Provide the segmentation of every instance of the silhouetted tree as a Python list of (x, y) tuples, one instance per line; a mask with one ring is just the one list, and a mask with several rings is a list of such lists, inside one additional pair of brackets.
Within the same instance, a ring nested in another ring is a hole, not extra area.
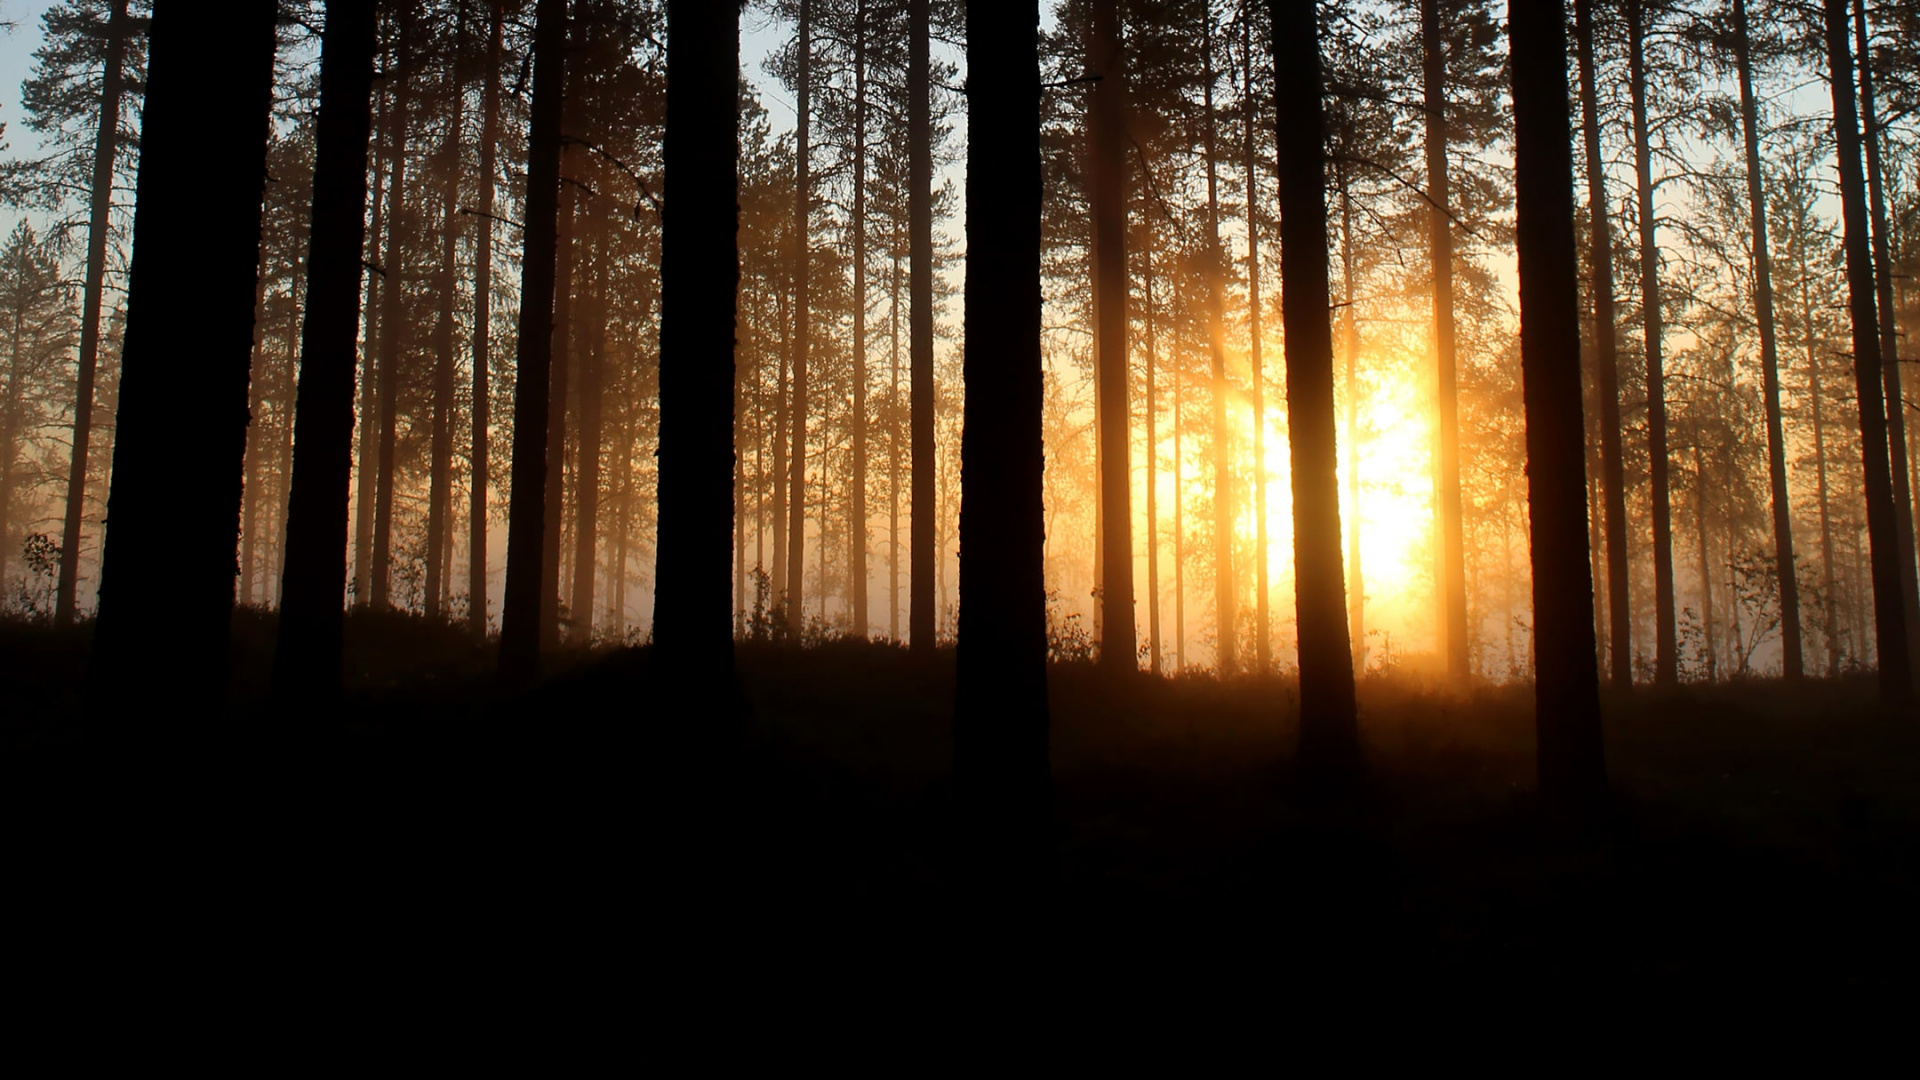
[(274, 665), (274, 693), (288, 704), (335, 697), (340, 691), (344, 585), (351, 469), (356, 340), (358, 326), (377, 11), (376, 0), (328, 0), (322, 52), (307, 290), (286, 539), (287, 548)]
[(1421, 0), (1424, 108), (1426, 115), (1425, 145), (1428, 180), (1428, 207), (1435, 359), (1437, 371), (1437, 504), (1435, 519), (1441, 535), (1439, 546), (1440, 605), (1442, 649), (1449, 677), (1459, 682), (1468, 676), (1467, 618), (1458, 437), (1458, 395), (1455, 357), (1452, 218), (1449, 203), (1452, 198), (1448, 160), (1447, 48), (1441, 0)]
[(475, 639), (484, 639), (487, 631), (487, 513), (490, 470), (489, 454), (492, 276), (495, 187), (498, 181), (496, 158), (501, 122), (501, 74), (505, 13), (505, 0), (491, 0), (482, 100), (482, 120), (475, 228), (474, 311), (472, 333), (472, 400), (471, 405), (469, 555), (469, 628)]
[(1269, 0), (1277, 104), (1282, 244), (1283, 311), (1293, 506), (1301, 722), (1300, 751), (1303, 770), (1335, 782), (1357, 765), (1358, 741), (1352, 651), (1346, 622), (1333, 372), (1327, 239), (1325, 127), (1316, 5), (1305, 0)]
[(1842, 204), (1856, 390), (1860, 420), (1872, 587), (1881, 698), (1886, 707), (1905, 710), (1914, 700), (1904, 610), (1888, 445), (1887, 426), (1867, 205), (1851, 50), (1848, 0), (1824, 0), (1825, 33)]
[(1042, 436), (1040, 83), (1037, 47), (1038, 0), (970, 8), (967, 22), (968, 114), (965, 414), (962, 448), (960, 613), (954, 722), (956, 793), (961, 802), (962, 825), (977, 858), (1020, 875), (1041, 858), (1047, 839), (1049, 775)]
[(1600, 725), (1586, 503), (1584, 428), (1582, 418), (1577, 251), (1575, 242), (1564, 4), (1559, 0), (1540, 0), (1508, 8), (1515, 123), (1516, 221), (1534, 619), (1535, 688), (1539, 781), (1543, 797), (1564, 807), (1584, 810), (1605, 791), (1606, 777)]
[(909, 160), (910, 424), (912, 487), (909, 547), (909, 636), (914, 652), (931, 655), (935, 642), (936, 521), (938, 514), (936, 488), (934, 370), (932, 147), (930, 57), (930, 0), (909, 0), (908, 145)]
[(661, 351), (660, 518), (656, 584), (655, 644), (668, 668), (708, 693), (731, 666), (732, 644), (728, 603), (734, 472), (733, 415), (736, 294), (739, 282), (738, 223), (739, 10), (732, 1), (671, 0), (668, 10), (668, 76), (661, 284)]
[[(233, 601), (262, 194), (274, 65), (276, 4), (268, 0), (222, 5), (160, 0), (150, 32), (151, 63), (144, 109), (125, 346), (97, 629), (91, 671), (104, 720), (125, 723), (137, 695), (175, 690), (171, 699), (206, 708), (220, 701)], [(220, 42), (220, 63), (208, 63), (206, 49)]]
[(1128, 193), (1125, 152), (1126, 62), (1121, 46), (1119, 0), (1094, 0), (1092, 52), (1087, 70), (1100, 78), (1092, 93), (1091, 130), (1097, 330), (1098, 427), (1104, 576), (1100, 580), (1101, 632), (1100, 659), (1110, 670), (1136, 670), (1132, 555), (1128, 319), (1126, 228)]
[(556, 493), (548, 492), (549, 380), (552, 363), (562, 106), (566, 75), (566, 0), (537, 0), (533, 54), (533, 92), (527, 166), (527, 205), (518, 327), (507, 580), (502, 616), (500, 675), (509, 686), (532, 681), (539, 671), (542, 555), (547, 499)]

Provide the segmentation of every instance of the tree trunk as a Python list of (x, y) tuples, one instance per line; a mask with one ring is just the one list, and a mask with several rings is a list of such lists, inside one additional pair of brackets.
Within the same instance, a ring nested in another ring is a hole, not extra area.
[(1650, 140), (1646, 94), (1644, 0), (1627, 0), (1625, 7), (1628, 29), (1630, 89), (1635, 157), (1647, 394), (1647, 412), (1656, 614), (1656, 685), (1671, 685), (1677, 681), (1677, 638), (1673, 573), (1669, 451), (1662, 354), (1663, 316), (1658, 271), (1660, 253), (1657, 242)]
[(1713, 583), (1713, 568), (1711, 564), (1708, 482), (1701, 444), (1704, 433), (1696, 431), (1693, 452), (1696, 489), (1697, 551), (1702, 594), (1702, 625), (1703, 643), (1706, 650), (1706, 680), (1710, 684), (1718, 681)]
[[(591, 645), (593, 633), (593, 601), (595, 592), (601, 470), (602, 414), (601, 400), (604, 380), (604, 357), (608, 316), (609, 252), (604, 198), (592, 198), (588, 229), (594, 238), (593, 287), (588, 299), (587, 340), (580, 356), (580, 383), (577, 399), (578, 427), (574, 509), (575, 513), (570, 640), (579, 645)], [(729, 418), (731, 414), (732, 378), (729, 374)], [(728, 444), (731, 449), (732, 430), (729, 419)]]
[[(440, 305), (435, 336), (435, 351), (425, 586), (425, 609), (429, 618), (438, 621), (442, 616), (442, 592), (450, 571), (446, 556), (451, 536), (453, 439), (455, 372), (455, 306), (457, 301), (460, 168), (464, 92), (456, 64), (450, 69), (452, 100), (447, 136), (442, 149), (444, 176), (442, 216), (442, 247), (438, 287)], [(463, 9), (457, 25), (455, 57), (464, 52), (465, 22)]]
[[(375, 419), (377, 405), (378, 363), (383, 290), (389, 287), (383, 267), (367, 277), (364, 305), (365, 326), (358, 417), (359, 429), (354, 519), (353, 603), (358, 606), (371, 605), (374, 517), (379, 452)], [(365, 258), (371, 263), (379, 258), (386, 221), (386, 178), (400, 142), (395, 122), (399, 117), (397, 86), (389, 85), (383, 89), (381, 124), (372, 176), (372, 205)], [(391, 63), (382, 65), (392, 71)]]
[(1601, 472), (1608, 596), (1609, 660), (1611, 682), (1616, 689), (1629, 689), (1633, 684), (1632, 625), (1620, 401), (1618, 381), (1618, 349), (1612, 238), (1607, 207), (1604, 158), (1601, 149), (1591, 8), (1594, 0), (1575, 0), (1575, 24), (1579, 62), (1590, 233), (1589, 237), (1590, 285), (1594, 303), (1592, 334), (1595, 350), (1600, 412)]
[(127, 0), (111, 0), (102, 78), (101, 109), (96, 130), (90, 192), (88, 242), (83, 293), (73, 429), (54, 616), (56, 628), (71, 626), (75, 615), (99, 346), (114, 166), (117, 153), (121, 102), (126, 87), (123, 72), (126, 38), (133, 31), (127, 16)]
[(1146, 350), (1145, 390), (1146, 394), (1145, 514), (1149, 618), (1149, 668), (1156, 676), (1163, 672), (1160, 612), (1159, 539), (1157, 508), (1157, 472), (1158, 444), (1156, 427), (1158, 405), (1156, 388), (1157, 356), (1155, 325), (1154, 273), (1155, 234), (1150, 219), (1146, 229), (1147, 247), (1143, 254)]
[(903, 278), (897, 219), (890, 282), (889, 327), (890, 337), (890, 357), (887, 417), (889, 471), (889, 582), (888, 595), (889, 617), (889, 640), (897, 645), (901, 641), (900, 610), (900, 487), (902, 462), (900, 432), (900, 313)]
[(673, 0), (669, 8), (669, 61), (661, 295), (659, 515), (655, 641), (668, 670), (709, 695), (731, 670), (733, 645), (726, 605), (734, 471), (732, 388), (735, 370), (736, 293), (739, 279), (737, 181), (738, 7), (699, 0)]
[[(244, 456), (239, 571), (239, 604), (246, 608), (254, 605), (254, 578), (259, 530), (260, 493), (261, 441), (267, 437), (259, 424), (255, 422), (263, 411), (265, 386), (250, 382), (250, 389), (253, 399), (249, 407), (248, 437)], [(264, 370), (265, 315), (267, 245), (263, 243), (256, 278), (251, 366)], [(289, 293), (289, 307), (297, 307), (297, 297)], [(7, 489), (0, 488), (0, 501), (8, 497)], [(6, 533), (0, 528), (0, 541)]]
[(1586, 811), (1603, 795), (1607, 781), (1599, 709), (1592, 589), (1587, 549), (1584, 430), (1581, 389), (1577, 250), (1574, 237), (1564, 4), (1555, 2), (1513, 4), (1508, 10), (1515, 126), (1516, 221), (1534, 619), (1535, 689), (1540, 793), (1550, 805)]
[(469, 630), (476, 641), (484, 641), (487, 633), (487, 579), (490, 395), (493, 232), (494, 197), (497, 180), (496, 150), (500, 125), (500, 73), (505, 15), (503, 0), (492, 0), (482, 102), (483, 128), (479, 155), (478, 212), (475, 216), (475, 262), (470, 463), (469, 572)]
[(1128, 393), (1128, 297), (1126, 237), (1128, 198), (1125, 155), (1127, 73), (1121, 39), (1119, 0), (1096, 0), (1093, 12), (1093, 50), (1087, 70), (1100, 76), (1092, 91), (1092, 192), (1096, 266), (1098, 425), (1102, 542), (1100, 661), (1108, 671), (1137, 671), (1132, 563), (1130, 432)]
[(967, 30), (967, 68), (994, 77), (973, 79), (968, 93), (967, 252), (964, 374), (966, 391), (962, 459), (960, 620), (954, 722), (956, 795), (975, 870), (1003, 872), (1008, 882), (1031, 887), (1046, 857), (1050, 800), (1044, 563), (1041, 236), (1040, 86), (1037, 41), (1039, 3), (1026, 1), (972, 9)]
[(1897, 526), (1889, 458), (1887, 414), (1874, 288), (1874, 272), (1868, 226), (1868, 211), (1861, 157), (1861, 138), (1854, 98), (1854, 74), (1847, 24), (1848, 0), (1824, 0), (1826, 35), (1842, 204), (1856, 389), (1860, 419), (1873, 600), (1881, 699), (1886, 708), (1906, 711), (1913, 700)]
[(291, 704), (336, 699), (341, 689), (343, 602), (354, 419), (355, 341), (359, 311), (377, 14), (376, 0), (329, 0), (323, 45), (306, 310), (285, 537), (286, 553), (273, 673), (273, 693), (280, 702)]
[(1359, 753), (1352, 655), (1343, 608), (1345, 577), (1342, 556), (1327, 243), (1325, 131), (1316, 5), (1289, 0), (1269, 0), (1276, 89), (1281, 215), (1282, 302), (1295, 528), (1296, 611), (1300, 676), (1301, 770), (1337, 782), (1357, 766)]
[(382, 611), (391, 607), (391, 586), (397, 404), (402, 342), (408, 332), (403, 308), (406, 235), (403, 198), (408, 186), (406, 175), (406, 150), (409, 139), (409, 80), (412, 64), (413, 8), (406, 3), (397, 6), (398, 42), (395, 66), (389, 77), (394, 79), (394, 143), (391, 150), (390, 200), (382, 313), (383, 334), (376, 386), (375, 436), (377, 443), (372, 559), (371, 604)]
[(1879, 337), (1885, 393), (1891, 479), (1895, 509), (1895, 531), (1900, 579), (1900, 593), (1911, 669), (1920, 663), (1920, 572), (1916, 571), (1913, 502), (1907, 466), (1908, 456), (1898, 345), (1897, 318), (1893, 301), (1893, 267), (1882, 168), (1879, 124), (1876, 107), (1865, 0), (1854, 7), (1855, 38), (1859, 57), (1859, 90), (1871, 224), (1879, 323)]
[(854, 76), (855, 80), (852, 213), (853, 306), (851, 451), (852, 475), (849, 487), (848, 569), (851, 634), (860, 639), (868, 637), (867, 406), (867, 230), (866, 226), (867, 20), (865, 0), (855, 0)]
[(1808, 367), (1808, 394), (1811, 417), (1816, 475), (1816, 500), (1820, 529), (1823, 611), (1822, 631), (1827, 655), (1826, 675), (1830, 678), (1838, 675), (1840, 663), (1836, 567), (1830, 512), (1830, 498), (1820, 370), (1810, 285), (1811, 278), (1803, 239), (1799, 249), (1799, 288), (1802, 323), (1805, 330), (1805, 350)]
[[(157, 696), (202, 710), (217, 709), (224, 695), (246, 436), (253, 311), (274, 64), (276, 4), (261, 0), (232, 6), (158, 0), (151, 26), (125, 342), (98, 620), (90, 670), (97, 719), (122, 725), (145, 713), (138, 699)], [(207, 63), (208, 42), (220, 42), (220, 63)]]
[[(1365, 620), (1365, 581), (1361, 547), (1359, 401), (1362, 393), (1358, 378), (1359, 341), (1355, 313), (1356, 284), (1354, 268), (1353, 207), (1346, 165), (1337, 165), (1343, 295), (1341, 306), (1342, 346), (1345, 368), (1346, 401), (1345, 420), (1347, 509), (1346, 540), (1346, 603), (1351, 655), (1355, 676), (1363, 675), (1369, 651)], [(1351, 147), (1351, 131), (1342, 143)]]
[(1763, 175), (1759, 150), (1759, 132), (1756, 101), (1753, 94), (1746, 0), (1733, 0), (1734, 42), (1741, 99), (1744, 153), (1753, 250), (1755, 307), (1760, 339), (1766, 418), (1770, 501), (1780, 595), (1784, 678), (1798, 681), (1804, 670), (1798, 582), (1795, 567), (1780, 396), (1779, 364)]
[(1202, 128), (1207, 190), (1207, 261), (1205, 279), (1208, 297), (1208, 326), (1211, 355), (1214, 487), (1214, 557), (1218, 675), (1224, 679), (1237, 672), (1237, 598), (1233, 562), (1233, 538), (1234, 518), (1227, 399), (1231, 391), (1225, 368), (1223, 263), (1225, 256), (1220, 239), (1215, 117), (1213, 95), (1216, 74), (1212, 58), (1212, 20), (1209, 12), (1203, 28), (1203, 63), (1204, 71)]
[(562, 173), (557, 212), (554, 299), (550, 352), (545, 493), (541, 572), (540, 647), (544, 653), (560, 646), (561, 565), (565, 503), (566, 418), (572, 363), (572, 322), (576, 248), (575, 239), (575, 216), (578, 193), (565, 174), (569, 158), (567, 143), (562, 143), (559, 158)]
[(796, 141), (795, 233), (793, 379), (789, 411), (792, 444), (789, 458), (786, 608), (790, 631), (797, 636), (804, 625), (805, 480), (807, 471), (806, 442), (808, 407), (807, 364), (810, 341), (811, 198), (812, 0), (800, 0), (798, 39), (798, 91)]
[(1255, 132), (1259, 114), (1253, 88), (1252, 22), (1256, 8), (1250, 0), (1243, 0), (1241, 13), (1242, 97), (1247, 113), (1243, 127), (1248, 249), (1249, 352), (1252, 412), (1256, 590), (1255, 647), (1255, 671), (1263, 676), (1272, 670), (1271, 645), (1267, 478), (1265, 451), (1265, 427), (1261, 275), (1259, 251), (1259, 191)]
[(555, 254), (557, 249), (561, 121), (566, 59), (566, 0), (537, 0), (534, 47), (534, 86), (530, 112), (525, 226), (517, 342), (514, 426), (507, 579), (502, 618), (499, 673), (505, 686), (526, 685), (539, 674), (542, 552), (545, 531), (550, 378), (554, 332)]
[(913, 651), (930, 656), (936, 639), (935, 581), (939, 558), (934, 536), (938, 514), (933, 353), (933, 292), (930, 38), (929, 0), (910, 0), (908, 97), (909, 191), (909, 366), (911, 490), (909, 548), (909, 638)]
[(1428, 222), (1433, 301), (1433, 338), (1436, 369), (1437, 432), (1434, 519), (1440, 535), (1438, 559), (1441, 639), (1448, 678), (1460, 683), (1468, 678), (1468, 664), (1462, 509), (1458, 439), (1459, 422), (1454, 325), (1453, 251), (1446, 101), (1446, 51), (1439, 0), (1421, 0), (1426, 125), (1425, 146), (1428, 177)]

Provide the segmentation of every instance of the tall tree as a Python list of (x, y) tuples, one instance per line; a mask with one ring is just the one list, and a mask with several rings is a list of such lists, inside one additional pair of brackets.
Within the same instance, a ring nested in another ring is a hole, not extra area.
[(811, 223), (812, 191), (811, 148), (813, 29), (813, 0), (800, 0), (797, 45), (797, 118), (795, 141), (796, 177), (794, 211), (795, 258), (793, 288), (792, 380), (789, 413), (792, 440), (788, 460), (786, 595), (784, 601), (790, 630), (797, 634), (803, 625), (806, 479), (807, 468), (808, 364), (811, 330)]
[(337, 697), (340, 686), (355, 375), (371, 113), (378, 8), (375, 0), (328, 0), (323, 38), (305, 315), (285, 542), (288, 549), (283, 577), (273, 674), (274, 693), (283, 702), (309, 702)]
[(1600, 721), (1586, 509), (1585, 459), (1581, 391), (1577, 250), (1575, 245), (1564, 4), (1559, 0), (1541, 0), (1508, 7), (1515, 127), (1516, 220), (1534, 617), (1535, 689), (1539, 782), (1543, 797), (1566, 808), (1586, 809), (1605, 792), (1606, 779)]
[(1859, 100), (1866, 168), (1885, 398), (1891, 476), (1895, 509), (1896, 549), (1901, 578), (1900, 592), (1911, 665), (1920, 665), (1920, 572), (1916, 568), (1913, 505), (1908, 472), (1909, 465), (1899, 356), (1897, 316), (1894, 304), (1893, 268), (1881, 148), (1881, 130), (1877, 106), (1865, 0), (1854, 6), (1855, 41), (1859, 57)]
[(1669, 439), (1664, 386), (1663, 338), (1664, 332), (1659, 273), (1660, 253), (1657, 238), (1651, 135), (1647, 99), (1646, 43), (1649, 33), (1645, 0), (1625, 0), (1638, 224), (1641, 289), (1646, 375), (1647, 413), (1656, 618), (1655, 683), (1670, 686), (1678, 679), (1678, 641), (1673, 577)]
[(1093, 51), (1087, 70), (1099, 77), (1092, 94), (1092, 191), (1095, 258), (1097, 327), (1098, 429), (1104, 575), (1101, 581), (1101, 663), (1112, 671), (1137, 670), (1132, 567), (1131, 490), (1126, 223), (1128, 200), (1125, 151), (1126, 64), (1121, 42), (1119, 0), (1096, 0), (1093, 6)]
[(909, 639), (914, 652), (930, 655), (935, 642), (936, 519), (938, 515), (934, 434), (935, 420), (932, 209), (932, 146), (930, 52), (930, 0), (909, 0), (908, 136), (909, 170), (909, 366), (911, 493), (909, 548)]
[(1592, 334), (1600, 411), (1601, 477), (1608, 594), (1609, 659), (1610, 679), (1617, 689), (1632, 687), (1632, 614), (1630, 600), (1625, 487), (1618, 365), (1618, 342), (1614, 287), (1613, 245), (1606, 189), (1605, 162), (1601, 149), (1592, 0), (1574, 0), (1590, 230), (1589, 235), (1590, 289), (1593, 300)]
[(1791, 682), (1802, 676), (1803, 664), (1798, 579), (1794, 554), (1781, 406), (1778, 347), (1763, 175), (1759, 147), (1758, 111), (1752, 83), (1752, 56), (1746, 0), (1733, 0), (1733, 40), (1740, 96), (1742, 132), (1751, 233), (1755, 312), (1760, 342), (1765, 405), (1769, 491), (1779, 589), (1784, 677)]
[[(90, 174), (88, 234), (72, 438), (55, 610), (55, 625), (64, 627), (72, 623), (77, 605), (77, 586), (101, 330), (101, 321), (116, 158), (119, 146), (122, 99), (127, 94), (126, 61), (129, 40), (136, 32), (135, 22), (129, 17), (127, 0), (110, 0), (104, 36), (104, 53)], [(38, 127), (53, 119), (54, 109), (37, 109), (32, 84), (22, 89)], [(53, 94), (43, 99), (50, 105), (58, 100)]]
[(456, 312), (458, 280), (459, 203), (465, 86), (460, 68), (464, 59), (466, 26), (464, 6), (457, 11), (453, 50), (446, 62), (450, 107), (440, 156), (442, 190), (440, 259), (436, 282), (439, 307), (434, 337), (430, 463), (424, 602), (426, 615), (437, 620), (442, 615), (442, 596), (451, 573), (446, 557), (451, 545)]
[[(1265, 451), (1266, 422), (1259, 237), (1262, 224), (1260, 212), (1259, 171), (1256, 154), (1256, 131), (1260, 113), (1254, 87), (1253, 21), (1257, 7), (1251, 0), (1243, 0), (1241, 13), (1242, 105), (1246, 113), (1243, 129), (1243, 153), (1246, 176), (1249, 354), (1252, 416), (1256, 594), (1255, 625), (1255, 671), (1263, 676), (1271, 670), (1271, 646), (1267, 478)], [(1157, 671), (1157, 639), (1154, 650)]]
[(965, 425), (962, 436), (960, 617), (954, 722), (956, 792), (974, 857), (1023, 876), (1036, 870), (1047, 843), (1049, 769), (1044, 550), (1041, 317), (1041, 162), (1037, 0), (975, 6), (968, 13), (966, 52), (969, 72), (966, 201)]
[(1885, 400), (1864, 175), (1851, 50), (1848, 0), (1824, 0), (1824, 19), (1842, 206), (1856, 392), (1860, 418), (1873, 602), (1881, 699), (1886, 707), (1904, 710), (1914, 701), (1904, 608), (1901, 599), (1902, 580), (1890, 467)]
[(487, 630), (487, 512), (490, 469), (489, 453), (493, 235), (497, 148), (500, 136), (500, 91), (505, 15), (505, 0), (491, 0), (482, 103), (483, 120), (479, 153), (478, 207), (473, 225), (476, 231), (475, 249), (471, 425), (470, 455), (469, 580), (469, 628), (475, 639), (484, 640)]
[(854, 37), (852, 58), (855, 78), (854, 103), (851, 224), (853, 273), (852, 408), (851, 418), (852, 472), (848, 485), (849, 501), (849, 599), (852, 635), (864, 639), (868, 634), (867, 402), (867, 373), (868, 233), (867, 229), (869, 28), (868, 0), (854, 0)]
[(1226, 369), (1224, 316), (1224, 252), (1221, 241), (1214, 91), (1218, 76), (1212, 56), (1213, 23), (1210, 3), (1206, 8), (1202, 36), (1203, 85), (1201, 126), (1207, 197), (1206, 287), (1208, 328), (1212, 368), (1214, 499), (1214, 567), (1216, 612), (1217, 665), (1222, 679), (1237, 671), (1237, 597), (1233, 561), (1234, 511), (1227, 401), (1231, 391)]
[(1282, 299), (1293, 498), (1302, 768), (1331, 777), (1355, 767), (1359, 750), (1352, 654), (1345, 615), (1332, 346), (1327, 238), (1325, 121), (1316, 5), (1305, 0), (1268, 0), (1276, 88), (1281, 214)]
[(382, 335), (375, 379), (372, 430), (376, 460), (372, 463), (373, 487), (370, 588), (369, 604), (383, 611), (391, 606), (397, 428), (402, 344), (409, 328), (404, 308), (409, 229), (405, 227), (417, 213), (405, 208), (410, 116), (413, 101), (412, 78), (417, 62), (414, 45), (416, 14), (413, 0), (402, 0), (393, 7), (396, 40), (394, 65), (388, 76), (393, 82), (388, 216), (381, 317)]
[(1437, 392), (1435, 520), (1440, 532), (1438, 568), (1443, 649), (1449, 677), (1459, 682), (1468, 676), (1467, 620), (1459, 452), (1459, 418), (1455, 347), (1451, 190), (1448, 161), (1447, 54), (1439, 0), (1421, 0), (1429, 241), (1432, 284), (1433, 336)]
[(738, 6), (709, 0), (672, 0), (668, 10), (668, 86), (661, 282), (661, 356), (660, 501), (655, 643), (674, 670), (710, 678), (726, 674), (732, 664), (732, 638), (727, 602), (734, 474), (733, 413), (735, 298), (740, 275), (738, 248)]
[[(224, 682), (245, 448), (254, 294), (273, 76), (277, 4), (264, 0), (213, 6), (181, 0), (159, 0), (150, 31), (150, 67), (143, 117), (126, 335), (97, 629), (90, 673), (106, 720), (124, 724), (134, 695), (174, 687), (199, 706), (217, 702)], [(206, 62), (209, 42), (222, 42), (221, 63)]]
[(524, 685), (538, 676), (540, 656), (541, 575), (546, 503), (550, 496), (547, 480), (549, 382), (552, 361), (561, 138), (561, 111), (566, 73), (566, 0), (538, 0), (535, 12), (533, 66), (520, 308), (518, 323), (507, 581), (502, 616), (500, 675), (506, 685)]

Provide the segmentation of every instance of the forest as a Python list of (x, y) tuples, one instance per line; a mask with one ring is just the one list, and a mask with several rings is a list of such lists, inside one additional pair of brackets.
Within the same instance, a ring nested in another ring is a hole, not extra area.
[(1903, 913), (1920, 897), (1920, 445), (1910, 330), (1920, 315), (1920, 2), (1885, 0), (44, 0), (0, 7), (7, 34), (37, 40), (0, 117), (0, 739), (15, 838), (83, 909), (111, 864), (202, 880), (333, 870), (315, 905), (378, 881), (407, 910), (567, 903), (612, 922), (634, 891), (748, 940), (795, 944), (758, 920), (771, 903), (874, 946), (933, 907), (1037, 936), (1036, 910), (1078, 911), (1059, 941), (1096, 957), (1110, 929), (1154, 942), (1152, 964), (1206, 967), (1228, 946), (1348, 979), (1387, 968), (1420, 978), (1737, 981), (1795, 971), (1852, 983), (1892, 978), (1920, 944)]

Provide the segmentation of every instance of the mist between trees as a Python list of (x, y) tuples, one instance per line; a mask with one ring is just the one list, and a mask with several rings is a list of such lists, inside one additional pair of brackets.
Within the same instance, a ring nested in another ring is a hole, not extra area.
[[(1836, 166), (1828, 27), (1810, 6), (1755, 0), (1580, 0), (1568, 25), (1589, 539), (1600, 669), (1616, 680), (1668, 682), (1876, 667), (1875, 548), (1887, 548), (1905, 621), (1915, 619), (1913, 393), (1901, 390), (1920, 242), (1913, 5), (1846, 7), (1870, 238), (1891, 532), (1872, 542), (1855, 345)], [(1068, 1), (1049, 8), (1040, 42), (1044, 564), (1050, 649), (1057, 660), (1115, 654), (1165, 673), (1293, 671), (1299, 663), (1278, 131), (1298, 107), (1277, 92), (1268, 6), (1231, 0)], [(914, 7), (908, 0), (777, 0), (742, 17), (774, 49), (742, 78), (738, 114), (739, 285), (734, 377), (733, 632), (741, 638), (951, 640), (959, 615), (963, 343), (964, 5), (929, 4), (930, 60), (916, 73)], [(1534, 615), (1515, 237), (1514, 114), (1503, 6), (1482, 0), (1320, 4), (1335, 439), (1346, 618), (1356, 673), (1432, 670), (1502, 680), (1532, 675)], [(533, 2), (383, 0), (376, 9), (343, 604), (398, 609), (496, 635), (505, 597), (538, 17)], [(66, 623), (94, 611), (114, 443), (151, 6), (141, 0), (64, 0), (49, 7), (17, 115), (40, 145), (6, 163), (3, 189), (18, 218), (0, 249), (0, 574), (13, 615)], [(542, 648), (647, 640), (653, 632), (659, 472), (667, 13), (661, 1), (575, 0), (566, 7), (539, 621)], [(281, 602), (311, 253), (322, 28), (339, 4), (280, 4), (254, 303), (234, 601), (269, 609)], [(1106, 610), (1120, 558), (1131, 604), (1120, 624)], [(915, 200), (916, 148), (935, 183)]]

